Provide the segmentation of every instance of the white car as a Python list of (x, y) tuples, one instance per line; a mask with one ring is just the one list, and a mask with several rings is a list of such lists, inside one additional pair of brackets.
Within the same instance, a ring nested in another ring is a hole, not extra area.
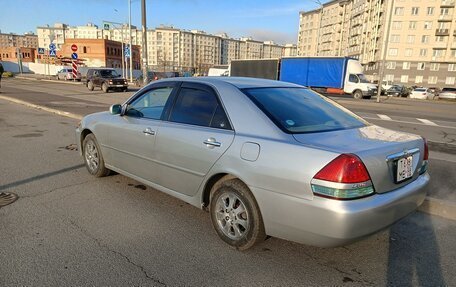
[(81, 81), (81, 73), (77, 72), (77, 73), (76, 77), (74, 77), (72, 72), (72, 68), (64, 68), (60, 70), (59, 70), (56, 75), (58, 80), (73, 80)]
[(411, 93), (409, 96), (411, 98), (417, 99), (421, 99), (425, 100), (428, 99), (432, 99), (436, 96), (435, 95), (429, 88), (415, 88)]
[(456, 100), (456, 88), (443, 88), (440, 94), (439, 93), (439, 98), (442, 99), (451, 99)]

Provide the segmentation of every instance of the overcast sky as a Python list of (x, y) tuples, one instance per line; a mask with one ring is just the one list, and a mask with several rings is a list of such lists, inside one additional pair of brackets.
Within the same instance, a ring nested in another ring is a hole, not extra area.
[[(147, 28), (154, 28), (161, 24), (172, 25), (177, 28), (190, 30), (194, 29), (203, 30), (209, 33), (214, 34), (225, 32), (231, 37), (236, 38), (243, 36), (249, 36), (259, 40), (273, 40), (280, 44), (291, 43), (296, 43), (299, 19), (299, 11), (312, 9), (319, 6), (312, 0), (290, 0), (284, 1), (268, 0), (147, 0)], [(36, 32), (36, 26), (52, 25), (56, 22), (68, 24), (72, 26), (83, 25), (91, 22), (101, 27), (103, 20), (118, 22), (128, 22), (128, 0), (55, 0), (51, 1), (41, 0), (15, 0), (3, 2), (0, 14), (0, 29), (2, 33), (16, 33), (21, 34), (28, 31)], [(140, 28), (141, 24), (140, 0), (132, 0), (132, 24)]]

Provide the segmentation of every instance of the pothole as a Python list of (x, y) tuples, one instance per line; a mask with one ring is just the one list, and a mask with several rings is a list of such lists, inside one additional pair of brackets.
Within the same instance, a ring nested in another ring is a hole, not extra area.
[(16, 194), (12, 193), (5, 192), (1, 192), (0, 195), (0, 207), (2, 207), (10, 204), (16, 201), (18, 197)]

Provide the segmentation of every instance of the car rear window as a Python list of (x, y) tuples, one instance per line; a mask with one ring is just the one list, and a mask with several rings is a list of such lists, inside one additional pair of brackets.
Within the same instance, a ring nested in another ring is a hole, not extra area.
[(321, 132), (357, 128), (369, 125), (364, 120), (333, 101), (305, 88), (252, 88), (242, 90), (279, 128), (288, 133), (306, 133)]
[(444, 88), (443, 87), (442, 92), (456, 92), (456, 88)]

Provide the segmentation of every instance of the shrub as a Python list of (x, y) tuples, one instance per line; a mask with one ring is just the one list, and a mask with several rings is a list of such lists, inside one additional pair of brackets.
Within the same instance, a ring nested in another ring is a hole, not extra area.
[(2, 77), (12, 77), (15, 75), (11, 72), (5, 71), (4, 73), (3, 71)]

